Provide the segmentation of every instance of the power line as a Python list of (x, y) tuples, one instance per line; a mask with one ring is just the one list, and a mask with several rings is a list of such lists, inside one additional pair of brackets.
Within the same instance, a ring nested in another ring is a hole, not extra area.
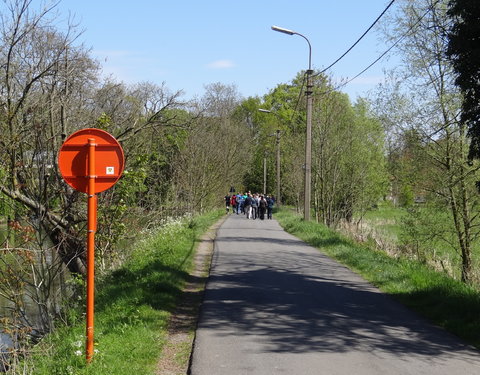
[[(364, 37), (373, 27), (380, 19), (393, 4), (396, 0), (392, 0), (383, 11), (369, 27), (348, 50), (327, 67), (318, 73), (314, 74), (313, 77), (317, 76), (323, 73), (332, 67), (337, 63), (351, 51)], [(297, 110), (303, 91), (305, 83), (306, 78), (306, 74), (304, 74), (302, 85), (296, 103), (294, 110), (290, 119), (290, 123), (293, 123), (293, 119)], [(380, 57), (377, 61), (382, 58)], [(369, 66), (366, 70), (371, 67)], [(360, 73), (361, 74), (364, 72)]]
[[(406, 37), (410, 34), (410, 33), (426, 16), (441, 0), (437, 0), (435, 3), (430, 6), (426, 11), (408, 30), (383, 53), (370, 64), (359, 73), (345, 82), (323, 93), (324, 95), (334, 91), (336, 91), (345, 86), (352, 81), (357, 78), (368, 70), (379, 61), (395, 47)], [(317, 76), (323, 73), (337, 62), (346, 55), (371, 28), (393, 3), (396, 0), (392, 0), (391, 2), (374, 23), (351, 48), (332, 64), (328, 67), (313, 76)], [(294, 111), (290, 119), (290, 123), (293, 123), (293, 119), (297, 110), (299, 102), (301, 98), (303, 91), (306, 77), (305, 73), (302, 84), (296, 104)]]
[(337, 90), (345, 86), (352, 81), (357, 78), (368, 70), (379, 61), (388, 53), (395, 47), (407, 36), (411, 33), (411, 32), (441, 0), (437, 0), (434, 4), (432, 4), (420, 18), (392, 45), (376, 59), (364, 69), (359, 73), (345, 82), (338, 86), (326, 92), (327, 93)]
[(306, 77), (307, 73), (305, 73), (303, 77), (302, 85), (301, 86), (297, 100), (295, 107), (290, 119), (290, 123), (293, 123), (293, 119), (297, 110), (298, 106), (299, 103), (302, 96), (303, 91), (306, 79)]
[(372, 24), (370, 26), (360, 37), (350, 48), (332, 63), (321, 71), (314, 75), (319, 75), (323, 73), (332, 67), (337, 63), (351, 51), (364, 37), (373, 27), (380, 19), (393, 4), (395, 0), (392, 0), (388, 5)]
[(329, 91), (335, 91), (344, 86), (345, 86), (352, 81), (357, 78), (368, 70), (386, 55), (392, 49), (406, 37), (406, 35), (404, 35), (399, 39), (390, 47), (384, 52), (375, 60), (359, 73), (345, 82), (331, 90)]

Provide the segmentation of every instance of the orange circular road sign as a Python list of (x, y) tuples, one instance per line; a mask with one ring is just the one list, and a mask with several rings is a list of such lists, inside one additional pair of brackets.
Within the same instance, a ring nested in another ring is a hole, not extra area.
[[(105, 131), (93, 128), (86, 128), (78, 131), (69, 136), (65, 141), (61, 147), (58, 156), (58, 163), (61, 174), (65, 181), (74, 189), (81, 192), (88, 193), (89, 178), (88, 163), (89, 145), (93, 144), (95, 148), (95, 169), (94, 173), (95, 183), (95, 191), (90, 193), (95, 194), (106, 190), (113, 186), (121, 176), (124, 168), (124, 156), (122, 148), (119, 143), (112, 135)], [(93, 139), (93, 143), (88, 142)]]

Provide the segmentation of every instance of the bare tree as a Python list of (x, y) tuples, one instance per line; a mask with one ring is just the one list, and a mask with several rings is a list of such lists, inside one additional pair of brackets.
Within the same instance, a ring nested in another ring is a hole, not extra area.
[(207, 91), (201, 101), (195, 104), (195, 108), (192, 113), (199, 113), (189, 127), (188, 134), (175, 162), (175, 189), (178, 194), (178, 201), (187, 203), (190, 212), (200, 212), (208, 207), (215, 206), (232, 185), (239, 180), (248, 166), (251, 158), (250, 148), (254, 145), (249, 141), (251, 133), (245, 120), (234, 116), (235, 111), (240, 103), (240, 98), (234, 86), (227, 86), (219, 84), (214, 84), (206, 87)]

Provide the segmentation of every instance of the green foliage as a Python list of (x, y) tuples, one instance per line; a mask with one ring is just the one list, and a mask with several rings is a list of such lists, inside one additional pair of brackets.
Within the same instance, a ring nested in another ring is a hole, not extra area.
[[(312, 195), (317, 218), (334, 226), (342, 219), (350, 219), (354, 212), (364, 211), (384, 195), (388, 185), (385, 165), (384, 146), (384, 131), (379, 121), (371, 114), (368, 101), (362, 99), (352, 106), (347, 95), (334, 90), (327, 77), (320, 74), (314, 76), (314, 102), (312, 128)], [(267, 161), (267, 191), (272, 192), (276, 190), (275, 140), (274, 133), (280, 129), (281, 179), (282, 202), (299, 206), (303, 196), (305, 152), (306, 108), (304, 93), (304, 72), (300, 72), (290, 83), (278, 85), (263, 97), (263, 103), (253, 98), (243, 103), (253, 115), (249, 118), (254, 121), (252, 139), (255, 143), (253, 160), (244, 177), (244, 184), (248, 190), (263, 191), (263, 159)], [(269, 109), (270, 113), (255, 114), (251, 112), (260, 108)]]
[(457, 246), (455, 229), (452, 225), (452, 220), (451, 213), (440, 204), (427, 203), (420, 205), (412, 205), (407, 211), (400, 221), (401, 225), (400, 243), (403, 249), (406, 254), (413, 254), (419, 260), (429, 264), (439, 264), (445, 272), (456, 279), (460, 279), (461, 256), (457, 250)]
[(102, 113), (95, 123), (95, 128), (97, 128), (103, 130), (108, 131), (111, 125), (112, 121), (111, 117), (105, 113)]
[(225, 214), (223, 209), (201, 216), (168, 222), (156, 231), (144, 234), (145, 239), (137, 244), (130, 260), (122, 267), (98, 282), (96, 299), (95, 342), (96, 354), (91, 365), (85, 366), (84, 347), (84, 326), (81, 321), (76, 325), (60, 329), (48, 337), (36, 348), (34, 365), (36, 375), (49, 374), (47, 375), (84, 374), (107, 375), (154, 374), (165, 338), (168, 318), (175, 306), (175, 302), (188, 275), (194, 248), (199, 237), (212, 224)]
[[(478, 193), (474, 188), (478, 177), (478, 161), (468, 159), (468, 147), (472, 146), (478, 150), (478, 139), (467, 139), (467, 129), (473, 136), (471, 125), (466, 118), (465, 99), (471, 100), (472, 108), (478, 113), (478, 100), (465, 91), (478, 86), (478, 59), (473, 58), (476, 63), (470, 63), (478, 48), (478, 41), (473, 37), (478, 31), (478, 5), (478, 1), (458, 0), (433, 2), (412, 0), (401, 3), (399, 11), (390, 20), (390, 27), (383, 30), (388, 40), (397, 39), (401, 34), (403, 39), (397, 46), (403, 62), (390, 76), (389, 89), (380, 93), (378, 109), (389, 128), (390, 151), (391, 195), (397, 198), (410, 187), (415, 196), (439, 206), (441, 210), (449, 211), (448, 233), (455, 232), (455, 240), (450, 243), (461, 256), (461, 279), (467, 283), (474, 282), (473, 254), (477, 251), (479, 234)], [(454, 84), (455, 78), (467, 84), (460, 91)], [(431, 227), (435, 228), (435, 218), (431, 217)], [(443, 233), (436, 233), (440, 240), (444, 241)], [(414, 32), (406, 32), (416, 23)], [(419, 14), (423, 14), (421, 22), (417, 22)], [(446, 51), (454, 61), (448, 61)], [(450, 30), (450, 44), (446, 37)], [(462, 65), (462, 73), (457, 69)]]
[(4, 195), (5, 194), (0, 193), (0, 218), (6, 218), (7, 216), (11, 216), (13, 213), (12, 207), (14, 206), (13, 201)]
[(363, 99), (359, 99), (353, 107), (354, 115), (353, 123), (351, 127), (351, 136), (353, 139), (351, 150), (348, 154), (350, 158), (349, 163), (351, 167), (346, 169), (351, 175), (351, 189), (354, 193), (353, 202), (353, 208), (354, 212), (363, 212), (377, 203), (387, 190), (388, 186), (388, 179), (386, 166), (385, 149), (385, 131), (379, 119), (372, 114), (370, 110), (370, 103)]
[(384, 131), (379, 121), (369, 113), (369, 104), (364, 100), (359, 100), (353, 107), (344, 94), (331, 93), (329, 98), (323, 102), (315, 118), (317, 123), (314, 133), (314, 142), (313, 147), (316, 151), (313, 155), (313, 181), (317, 218), (329, 226), (335, 226), (342, 220), (350, 221), (354, 214), (363, 212), (373, 205), (384, 195), (387, 185), (384, 150)]
[(414, 203), (414, 193), (412, 188), (411, 185), (405, 184), (403, 184), (400, 194), (399, 199), (399, 204), (403, 207), (411, 207)]
[(402, 133), (399, 140), (400, 144), (397, 148), (390, 153), (388, 168), (392, 178), (392, 186), (393, 192), (399, 199), (399, 204), (404, 207), (409, 207), (413, 204), (416, 197), (424, 197), (427, 191), (432, 190), (432, 167), (429, 161), (429, 149), (422, 141), (422, 136), (418, 130), (410, 129)]
[(439, 272), (435, 271), (419, 262), (404, 258), (391, 258), (382, 251), (374, 250), (354, 242), (329, 229), (323, 225), (312, 222), (306, 222), (285, 208), (277, 213), (276, 217), (286, 230), (310, 244), (317, 247), (323, 252), (357, 272), (385, 292), (391, 295), (407, 306), (423, 315), (435, 323), (441, 326), (479, 348), (480, 348), (480, 293), (474, 289)]
[[(102, 272), (109, 268), (118, 264), (120, 259), (125, 259), (125, 249), (119, 249), (119, 244), (128, 234), (128, 230), (132, 228), (127, 228), (128, 219), (133, 219), (137, 214), (136, 210), (139, 205), (139, 199), (142, 193), (148, 190), (145, 183), (146, 175), (145, 158), (139, 155), (134, 162), (132, 167), (125, 170), (121, 178), (113, 188), (99, 195), (98, 213), (97, 218), (98, 222), (98, 226), (96, 238), (96, 245), (98, 249), (97, 262)], [(135, 238), (134, 233), (130, 233), (130, 238)]]
[(477, 0), (450, 0), (449, 3), (448, 15), (454, 19), (448, 34), (448, 47), (446, 52), (453, 64), (456, 75), (455, 83), (463, 93), (461, 121), (469, 127), (469, 135), (472, 141), (470, 145), (470, 158), (480, 158), (480, 108), (478, 104), (480, 101), (480, 48), (478, 42), (480, 38), (480, 29), (478, 25), (480, 20), (480, 6)]
[(147, 170), (150, 156), (144, 154), (142, 155), (137, 155), (134, 160), (127, 169), (124, 170), (122, 177), (119, 182), (115, 186), (115, 193), (117, 201), (121, 202), (130, 207), (132, 207), (138, 204), (138, 198), (143, 192), (147, 191), (146, 179), (148, 174)]

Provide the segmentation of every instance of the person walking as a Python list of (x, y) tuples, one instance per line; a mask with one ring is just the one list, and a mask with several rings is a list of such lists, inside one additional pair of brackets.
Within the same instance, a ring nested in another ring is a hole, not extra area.
[(251, 217), (252, 205), (252, 201), (253, 199), (250, 193), (248, 193), (246, 198), (244, 202), (244, 210), (246, 214), (247, 219), (249, 219)]
[(273, 196), (267, 196), (266, 202), (267, 204), (267, 217), (268, 219), (272, 219), (272, 214), (274, 203), (275, 201)]
[(226, 214), (228, 214), (230, 209), (231, 201), (231, 197), (227, 192), (227, 194), (224, 199), (225, 199), (226, 210)]
[(252, 218), (255, 219), (258, 217), (258, 197), (256, 193), (252, 198)]
[(232, 194), (230, 202), (232, 207), (232, 213), (236, 213), (237, 205), (236, 197), (235, 194)]
[(264, 220), (265, 216), (266, 209), (267, 207), (267, 203), (264, 196), (263, 195), (260, 197), (259, 204), (259, 209), (258, 207), (259, 212), (259, 216), (260, 220)]
[(236, 197), (237, 203), (237, 214), (239, 214), (243, 212), (243, 207), (244, 199), (242, 193), (238, 193)]

